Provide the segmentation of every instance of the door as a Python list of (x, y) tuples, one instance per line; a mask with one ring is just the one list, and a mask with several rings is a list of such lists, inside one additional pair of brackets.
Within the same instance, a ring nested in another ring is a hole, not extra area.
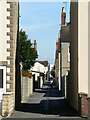
[(2, 104), (2, 99), (3, 93), (7, 92), (6, 91), (6, 66), (0, 66), (0, 114), (1, 116)]

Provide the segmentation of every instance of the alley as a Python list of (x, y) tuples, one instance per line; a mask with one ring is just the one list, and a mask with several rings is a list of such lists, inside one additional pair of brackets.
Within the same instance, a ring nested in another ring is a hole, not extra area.
[(36, 89), (36, 91), (32, 94), (34, 95), (30, 96), (28, 100), (27, 101), (27, 102), (21, 104), (21, 105), (18, 109), (18, 110), (13, 113), (11, 117), (12, 118), (52, 118), (67, 117), (72, 117), (79, 118), (77, 113), (70, 107), (67, 101), (67, 99), (66, 101), (60, 92), (56, 87), (55, 89), (55, 85), (53, 88), (50, 88), (48, 81), (43, 87), (42, 89)]

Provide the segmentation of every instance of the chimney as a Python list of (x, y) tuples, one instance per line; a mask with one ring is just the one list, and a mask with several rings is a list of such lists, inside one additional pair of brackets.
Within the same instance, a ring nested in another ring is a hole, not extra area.
[(66, 20), (66, 16), (65, 9), (66, 8), (62, 7), (62, 11), (61, 20), (61, 25), (65, 25)]
[(34, 41), (34, 47), (37, 52), (37, 44), (35, 39)]
[(58, 50), (58, 41), (57, 39), (56, 46), (56, 50)]

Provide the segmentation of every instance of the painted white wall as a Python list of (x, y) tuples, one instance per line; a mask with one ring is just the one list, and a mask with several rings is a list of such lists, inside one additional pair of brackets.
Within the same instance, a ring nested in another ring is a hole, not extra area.
[(78, 80), (79, 78), (78, 82), (79, 88), (79, 93), (82, 92), (86, 93), (87, 95), (88, 93), (88, 2), (79, 2), (78, 7), (78, 64), (79, 68), (78, 73)]
[(50, 64), (50, 72), (54, 66), (54, 64)]
[(9, 30), (11, 29), (7, 28), (7, 24), (10, 24), (10, 20), (7, 20), (7, 16), (10, 16), (10, 14), (11, 13), (7, 12), (7, 7), (11, 7), (6, 3), (6, 0), (2, 0), (4, 1), (0, 1), (0, 29), (1, 27), (0, 32), (0, 61), (6, 61), (8, 55), (9, 56), (11, 55), (9, 54), (11, 53), (7, 52), (7, 48), (10, 48), (10, 46), (11, 45), (7, 44), (7, 40), (10, 40), (10, 37), (7, 37), (7, 32), (11, 31)]
[(44, 65), (43, 65), (38, 62), (37, 62), (33, 65), (35, 66), (31, 68), (32, 71), (43, 72), (43, 74), (45, 69)]
[(44, 67), (45, 75), (48, 71), (48, 66), (46, 67)]
[[(10, 16), (10, 12), (7, 11), (7, 8), (10, 8), (10, 4), (7, 4), (7, 0), (1, 0), (0, 3), (0, 29), (1, 27), (0, 32), (0, 61), (8, 61), (8, 64), (10, 64), (10, 60), (7, 60), (7, 56), (10, 56), (10, 52), (7, 52), (7, 48), (10, 48), (10, 44), (7, 44), (7, 40), (10, 40), (10, 36), (7, 36), (7, 32), (10, 32), (10, 28), (7, 28), (7, 24), (10, 24), (10, 20), (7, 19), (7, 16)], [(10, 68), (7, 68), (7, 72), (10, 72)], [(10, 80), (9, 76), (7, 79), (8, 80)]]
[(36, 62), (32, 68), (31, 67), (30, 71), (35, 71), (37, 72), (32, 72), (32, 74), (35, 74), (35, 79), (36, 81), (39, 75), (40, 77), (40, 73), (36, 73), (39, 72), (46, 73), (47, 69), (47, 68), (43, 66), (45, 65), (43, 65), (38, 62)]
[[(88, 81), (89, 79), (88, 84), (88, 95), (90, 98), (90, 12), (88, 12), (88, 74), (89, 72), (88, 77)], [(88, 4), (88, 11), (90, 11), (90, 1)]]

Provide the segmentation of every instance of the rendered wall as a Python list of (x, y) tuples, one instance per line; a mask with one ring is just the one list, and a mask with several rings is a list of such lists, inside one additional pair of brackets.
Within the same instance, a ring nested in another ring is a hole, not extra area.
[(68, 73), (66, 72), (70, 70), (70, 61), (68, 61), (68, 54), (69, 56), (68, 47), (71, 45), (67, 43), (64, 44), (63, 42), (61, 45), (61, 75), (62, 77), (66, 75)]
[(79, 2), (78, 5), (78, 85), (79, 87), (78, 92), (80, 93), (82, 92), (88, 94), (88, 2)]
[(88, 81), (89, 79), (88, 84), (88, 97), (90, 97), (90, 1), (88, 4)]
[[(15, 107), (15, 75), (16, 67), (15, 69), (16, 59), (16, 53), (17, 43), (18, 27), (19, 23), (18, 21), (19, 13), (18, 15), (19, 11), (19, 6), (18, 2), (7, 2), (7, 0), (4, 0), (0, 1), (0, 27), (3, 29), (0, 29), (0, 37), (1, 35), (0, 44), (0, 65), (2, 66), (6, 66), (7, 70), (6, 77), (7, 77), (6, 82), (7, 85), (6, 92), (9, 92), (9, 94), (13, 92), (12, 98), (13, 96), (13, 102), (11, 101), (13, 104), (13, 110)], [(3, 101), (2, 100), (3, 104), (3, 107), (5, 103), (5, 107), (7, 107), (5, 102)], [(9, 109), (11, 107), (8, 107), (8, 111)], [(2, 112), (3, 110), (5, 108), (2, 108)], [(8, 100), (6, 96), (7, 102)], [(10, 111), (9, 115), (11, 113)], [(3, 114), (4, 116), (4, 113)]]
[(22, 102), (25, 102), (28, 98), (33, 92), (33, 79), (32, 78), (30, 79), (27, 77), (22, 77), (21, 86), (21, 94), (22, 92), (21, 96), (22, 100), (21, 98)]
[(1, 27), (0, 32), (0, 61), (7, 61), (7, 56), (10, 56), (10, 53), (7, 52), (7, 48), (10, 48), (10, 45), (7, 44), (7, 39), (9, 40), (11, 39), (7, 36), (7, 32), (10, 32), (10, 30), (11, 29), (7, 28), (7, 24), (10, 24), (10, 20), (7, 20), (7, 16), (10, 16), (10, 12), (7, 12), (7, 8), (11, 7), (7, 4), (6, 0), (2, 0), (4, 1), (0, 1), (0, 29)]
[(56, 59), (55, 64), (55, 80), (57, 87), (59, 83), (58, 79), (59, 80), (58, 76), (59, 78), (59, 72), (58, 74), (59, 70), (59, 59)]
[(78, 110), (78, 3), (74, 2), (71, 2), (71, 61), (70, 68), (71, 66), (70, 70), (71, 68), (69, 83), (70, 86), (69, 87), (70, 89), (68, 98), (70, 103), (74, 109)]

